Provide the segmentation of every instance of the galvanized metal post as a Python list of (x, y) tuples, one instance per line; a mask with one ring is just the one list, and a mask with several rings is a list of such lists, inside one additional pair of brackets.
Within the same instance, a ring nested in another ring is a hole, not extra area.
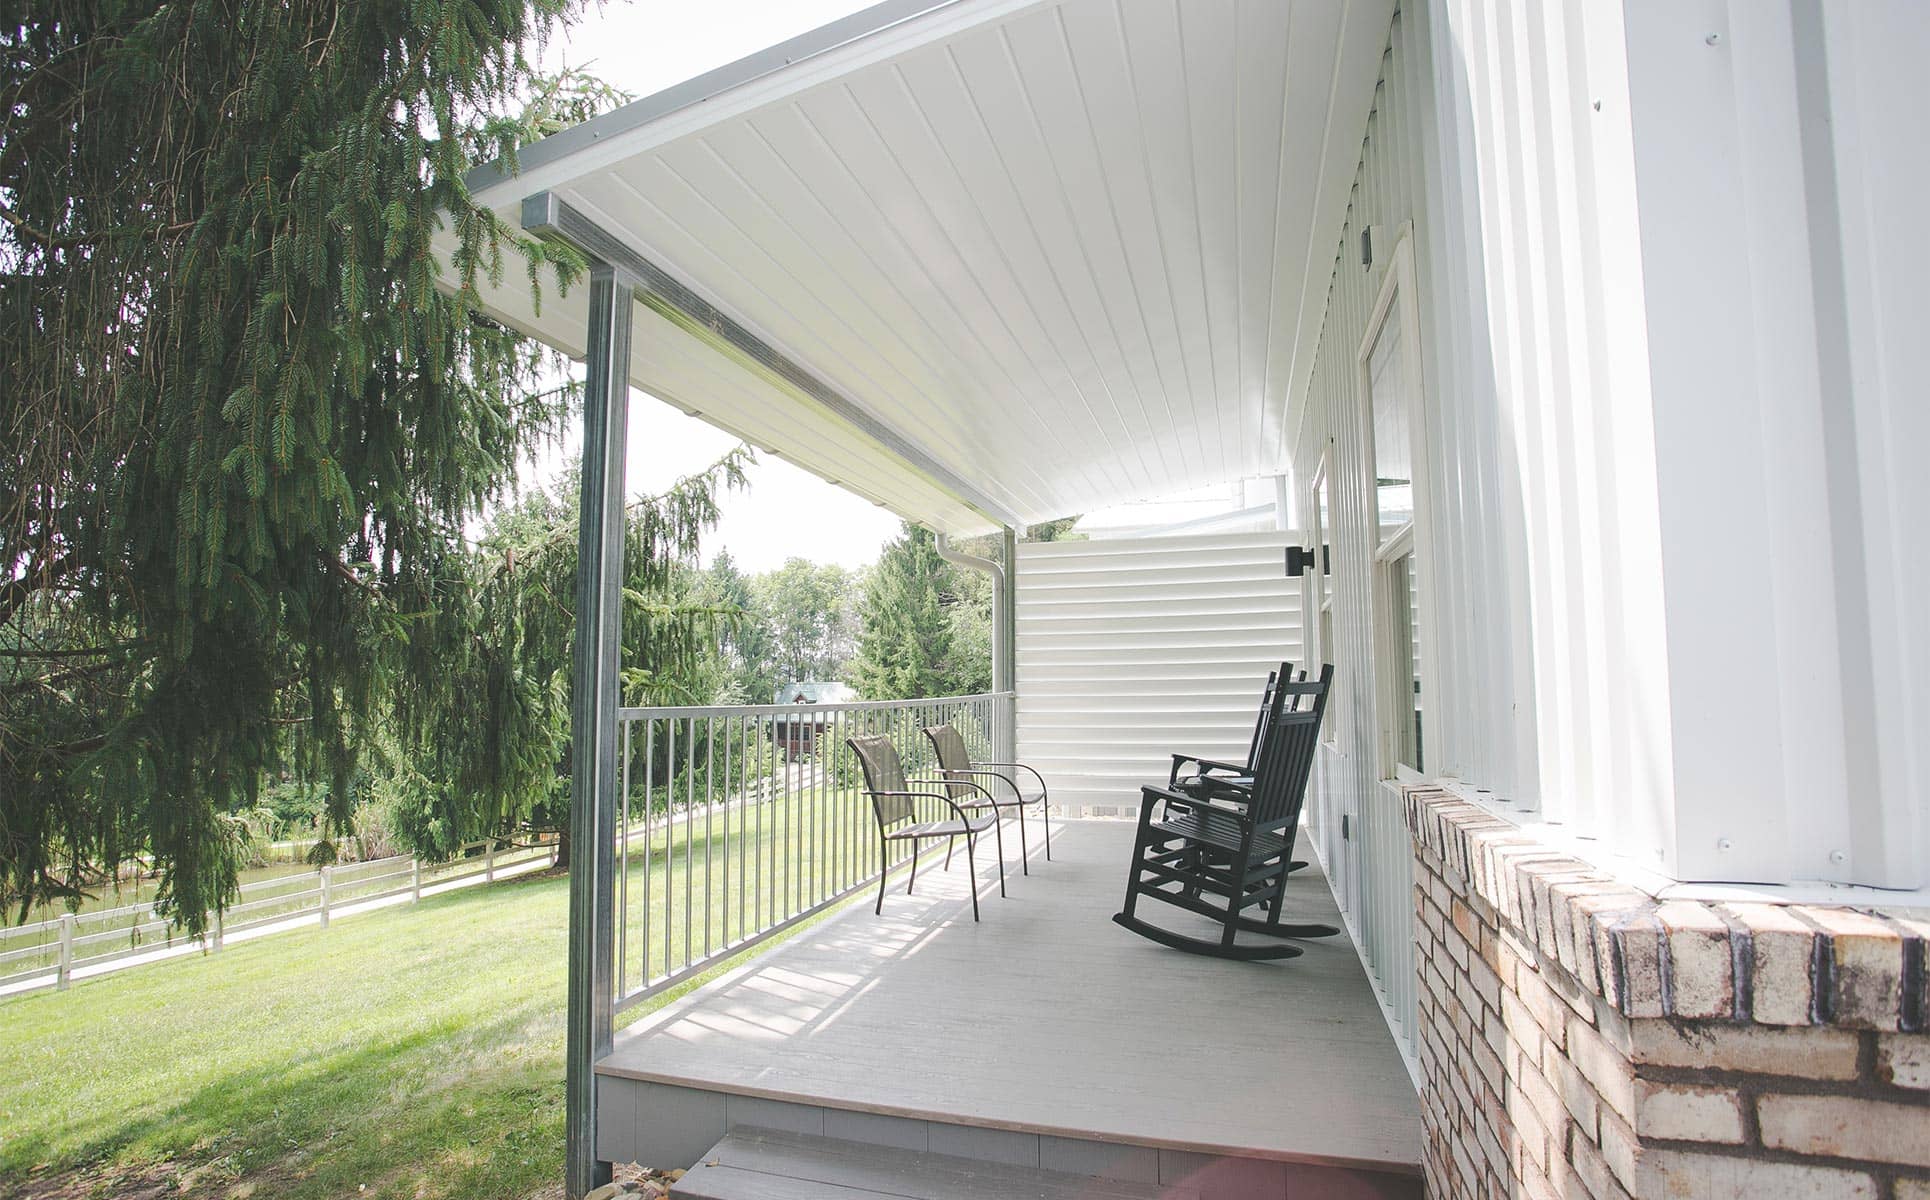
[(419, 858), (412, 858), (411, 865), (411, 896), (412, 902), (421, 900), (421, 864)]
[(319, 879), (320, 899), (318, 927), (324, 930), (328, 928), (330, 912), (331, 872), (331, 866), (322, 866), (319, 872)]
[[(1019, 584), (1017, 568), (1017, 532), (1009, 526), (1002, 531), (1003, 587), (996, 591), (995, 600), (999, 610), (994, 617), (997, 628), (995, 640), (994, 692), (1016, 693), (1016, 597)], [(1003, 761), (1015, 761), (1018, 757), (1016, 740), (1017, 698), (1015, 694), (1000, 703), (1001, 713), (999, 758)]]
[(616, 801), (624, 478), (633, 288), (607, 264), (595, 262), (590, 277), (579, 539), (579, 557), (572, 707), (572, 792), (566, 1070), (566, 1190), (576, 1200), (611, 1179), (611, 1166), (596, 1157), (595, 1061), (611, 1049), (614, 1008), (612, 895)]

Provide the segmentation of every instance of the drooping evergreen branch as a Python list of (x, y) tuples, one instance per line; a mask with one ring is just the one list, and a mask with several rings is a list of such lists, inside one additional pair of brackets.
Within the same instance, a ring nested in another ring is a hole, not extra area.
[[(552, 435), (568, 409), (553, 357), (474, 310), (476, 284), (521, 257), (533, 287), (566, 288), (582, 269), (576, 255), (531, 241), (470, 199), (461, 176), (479, 157), (511, 148), (537, 124), (580, 119), (609, 96), (559, 93), (534, 76), (522, 48), (570, 10), (569, 0), (412, 0), (407, 5), (300, 0), (100, 4), (29, 0), (0, 25), (0, 424), (11, 449), (0, 460), (0, 839), (0, 904), (19, 912), (105, 866), (140, 857), (162, 871), (162, 894), (190, 931), (235, 892), (238, 812), (252, 807), (265, 778), (301, 778), (327, 795), (327, 822), (341, 829), (380, 715), (446, 703), (428, 626), (451, 640), (488, 610), (471, 602), (464, 525), (504, 490), (531, 439)], [(496, 742), (434, 747), (442, 762), (550, 752), (548, 733), (507, 718)], [(48, 671), (43, 649), (71, 652), (77, 667)], [(513, 117), (525, 96), (548, 96), (542, 109)]]

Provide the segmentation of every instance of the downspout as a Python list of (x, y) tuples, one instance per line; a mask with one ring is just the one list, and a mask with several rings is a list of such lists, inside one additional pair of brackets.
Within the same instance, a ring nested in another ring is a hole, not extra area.
[[(1016, 683), (1015, 626), (1015, 588), (1011, 573), (997, 561), (955, 550), (946, 535), (940, 532), (936, 538), (936, 548), (941, 558), (957, 566), (987, 574), (993, 585), (992, 612), (992, 690), (997, 693), (1014, 693)], [(1016, 703), (1016, 698), (1003, 707), (999, 730), (996, 734), (999, 758), (1011, 762), (1016, 752)], [(1016, 532), (1009, 528), (1003, 530), (1004, 556), (1009, 564), (1014, 560)]]

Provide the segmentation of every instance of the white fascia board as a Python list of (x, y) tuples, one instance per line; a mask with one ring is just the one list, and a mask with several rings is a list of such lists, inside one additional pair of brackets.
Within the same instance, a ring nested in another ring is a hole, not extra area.
[(543, 139), (518, 152), (518, 172), (512, 175), (496, 162), (471, 171), (465, 180), (478, 202), (503, 211), (519, 204), (525, 196), (558, 188), (635, 156), (900, 55), (1051, 2), (1047, 0), (888, 0)]

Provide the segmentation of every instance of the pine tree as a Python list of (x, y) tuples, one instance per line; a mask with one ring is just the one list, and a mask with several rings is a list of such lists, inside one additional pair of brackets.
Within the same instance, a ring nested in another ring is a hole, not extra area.
[[(411, 848), (427, 857), (445, 857), (469, 841), (519, 830), (568, 831), (570, 742), (569, 713), (578, 554), (578, 474), (572, 470), (552, 488), (531, 493), (497, 516), (448, 588), (417, 647), (437, 682), (432, 688), (397, 687), (383, 789), (399, 833)], [(711, 702), (718, 633), (733, 629), (741, 610), (709, 601), (696, 584), (695, 563), (701, 534), (715, 526), (721, 493), (743, 485), (750, 452), (740, 448), (697, 475), (679, 481), (663, 494), (626, 503), (622, 631), (622, 702), (633, 706)]]
[[(521, 49), (567, 10), (566, 0), (413, 0), (408, 4), (265, 0), (185, 4), (40, 2), (17, 5), (0, 34), (0, 414), (9, 447), (0, 464), (0, 901), (22, 912), (35, 900), (76, 894), (100, 866), (142, 856), (162, 869), (164, 902), (191, 932), (235, 890), (240, 823), (268, 769), (327, 782), (331, 821), (346, 823), (350, 775), (380, 713), (394, 714), (406, 745), (439, 748), (443, 777), (503, 786), (555, 743), (511, 657), (480, 653), (492, 723), (467, 743), (431, 736), (453, 705), (451, 655), (468, 646), (495, 602), (473, 583), (461, 529), (508, 481), (520, 449), (563, 417), (568, 394), (541, 390), (547, 356), (475, 310), (477, 280), (515, 269), (551, 293), (581, 273), (574, 254), (526, 239), (469, 199), (462, 173), (603, 97), (536, 86)], [(534, 89), (548, 107), (516, 119), (494, 116)]]
[(861, 609), (857, 653), (850, 669), (852, 686), (871, 699), (914, 699), (949, 694), (953, 678), (951, 620), (946, 610), (953, 594), (952, 566), (938, 555), (934, 534), (924, 528), (907, 524), (901, 536), (888, 543), (866, 581)]

